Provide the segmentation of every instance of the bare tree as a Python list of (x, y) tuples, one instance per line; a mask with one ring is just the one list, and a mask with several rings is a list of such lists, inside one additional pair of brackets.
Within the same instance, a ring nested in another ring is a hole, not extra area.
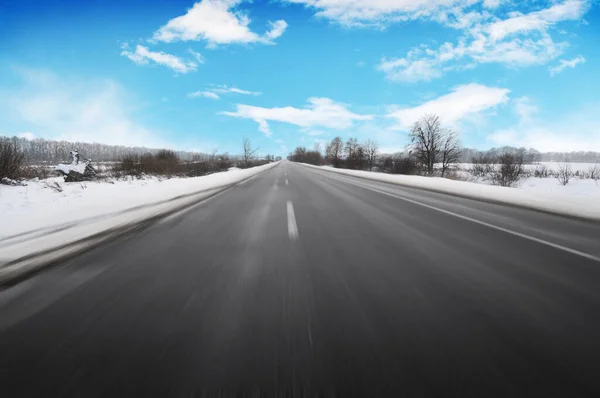
[(442, 130), (440, 121), (438, 116), (430, 114), (424, 116), (419, 120), (415, 122), (409, 134), (410, 139), (412, 144), (411, 153), (417, 160), (429, 175), (433, 175), (435, 163), (438, 159), (438, 155), (442, 146)]
[(472, 165), (471, 170), (471, 174), (475, 177), (486, 177), (491, 174), (492, 174), (493, 170), (493, 161), (489, 156), (485, 155), (478, 155), (480, 156), (473, 157), (471, 161)]
[(332, 164), (336, 168), (340, 166), (340, 161), (344, 146), (343, 141), (341, 137), (336, 137), (326, 146), (326, 153), (327, 157)]
[(411, 153), (417, 160), (429, 176), (433, 174), (437, 163), (442, 163), (442, 177), (451, 165), (458, 162), (461, 156), (461, 150), (459, 137), (457, 132), (442, 127), (438, 115), (429, 114), (424, 116), (414, 124), (409, 134), (412, 146)]
[(522, 177), (524, 173), (523, 159), (522, 155), (513, 153), (504, 153), (498, 157), (497, 161), (492, 173), (492, 184), (508, 187), (514, 186)]
[(24, 156), (23, 152), (19, 150), (16, 140), (0, 140), (0, 179), (6, 178), (15, 179), (19, 177), (19, 172), (20, 172)]
[(243, 142), (243, 159), (245, 168), (251, 167), (250, 166), (251, 161), (255, 158), (255, 155), (258, 150), (258, 148), (253, 148), (250, 139), (244, 137)]
[(359, 168), (360, 163), (359, 155), (360, 157), (359, 150), (359, 146), (357, 138), (348, 138), (345, 148), (346, 162), (346, 167), (351, 169), (355, 169)]
[(558, 167), (557, 178), (562, 186), (567, 185), (572, 177), (573, 177), (573, 173), (570, 161), (566, 158), (564, 162), (558, 164)]
[(442, 130), (442, 135), (441, 139), (442, 143), (441, 152), (441, 157), (442, 169), (441, 176), (444, 177), (446, 172), (450, 167), (451, 165), (459, 162), (462, 152), (458, 133), (452, 130)]
[(600, 180), (600, 164), (596, 164), (590, 167), (588, 172), (589, 174), (589, 178), (596, 181), (599, 180)]
[(377, 142), (371, 139), (368, 139), (363, 145), (366, 155), (367, 164), (370, 172), (373, 168), (377, 160), (378, 155), (379, 147)]

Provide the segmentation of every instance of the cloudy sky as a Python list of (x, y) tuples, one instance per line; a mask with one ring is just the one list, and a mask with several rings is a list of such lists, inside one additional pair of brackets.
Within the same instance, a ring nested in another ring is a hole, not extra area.
[(594, 0), (204, 0), (198, 2), (173, 0), (44, 0), (2, 1), (0, 12), (0, 134), (206, 151), (215, 148), (233, 153), (240, 151), (243, 137), (250, 137), (261, 152), (285, 155), (298, 145), (311, 146), (337, 136), (376, 139), (384, 151), (400, 150), (407, 142), (407, 128), (424, 113), (438, 113), (445, 124), (460, 131), (465, 146), (481, 148), (503, 145), (534, 147), (540, 150), (600, 150), (600, 4)]

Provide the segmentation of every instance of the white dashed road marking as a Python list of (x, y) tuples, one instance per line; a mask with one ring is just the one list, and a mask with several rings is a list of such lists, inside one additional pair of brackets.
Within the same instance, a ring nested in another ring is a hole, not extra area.
[(288, 228), (288, 232), (290, 240), (294, 240), (298, 238), (298, 232), (295, 215), (293, 206), (292, 202), (288, 200), (287, 203), (287, 212)]

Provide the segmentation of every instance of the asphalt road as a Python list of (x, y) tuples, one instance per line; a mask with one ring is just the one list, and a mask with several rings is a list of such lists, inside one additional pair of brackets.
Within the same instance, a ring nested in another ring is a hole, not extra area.
[(561, 397), (600, 396), (600, 225), (526, 210), (469, 200), (348, 177), (285, 162), (251, 180), (133, 235), (96, 249), (0, 292), (0, 395), (7, 397), (208, 396), (363, 396), (367, 397), (526, 396)]

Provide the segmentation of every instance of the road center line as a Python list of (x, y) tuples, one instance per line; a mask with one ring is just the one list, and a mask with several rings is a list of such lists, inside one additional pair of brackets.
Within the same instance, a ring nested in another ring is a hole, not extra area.
[(289, 182), (287, 178), (286, 179), (285, 181), (286, 185), (289, 185)]
[(298, 232), (295, 215), (293, 206), (292, 202), (288, 200), (287, 203), (287, 211), (288, 229), (288, 233), (290, 240), (294, 240), (298, 238)]
[(436, 211), (462, 219), (500, 231), (516, 236), (560, 250), (582, 257), (598, 262), (600, 262), (600, 257), (561, 245), (528, 235), (479, 220), (423, 203), (381, 190), (344, 179), (339, 179), (334, 177), (326, 176), (339, 181), (344, 182), (392, 197), (414, 204)]

